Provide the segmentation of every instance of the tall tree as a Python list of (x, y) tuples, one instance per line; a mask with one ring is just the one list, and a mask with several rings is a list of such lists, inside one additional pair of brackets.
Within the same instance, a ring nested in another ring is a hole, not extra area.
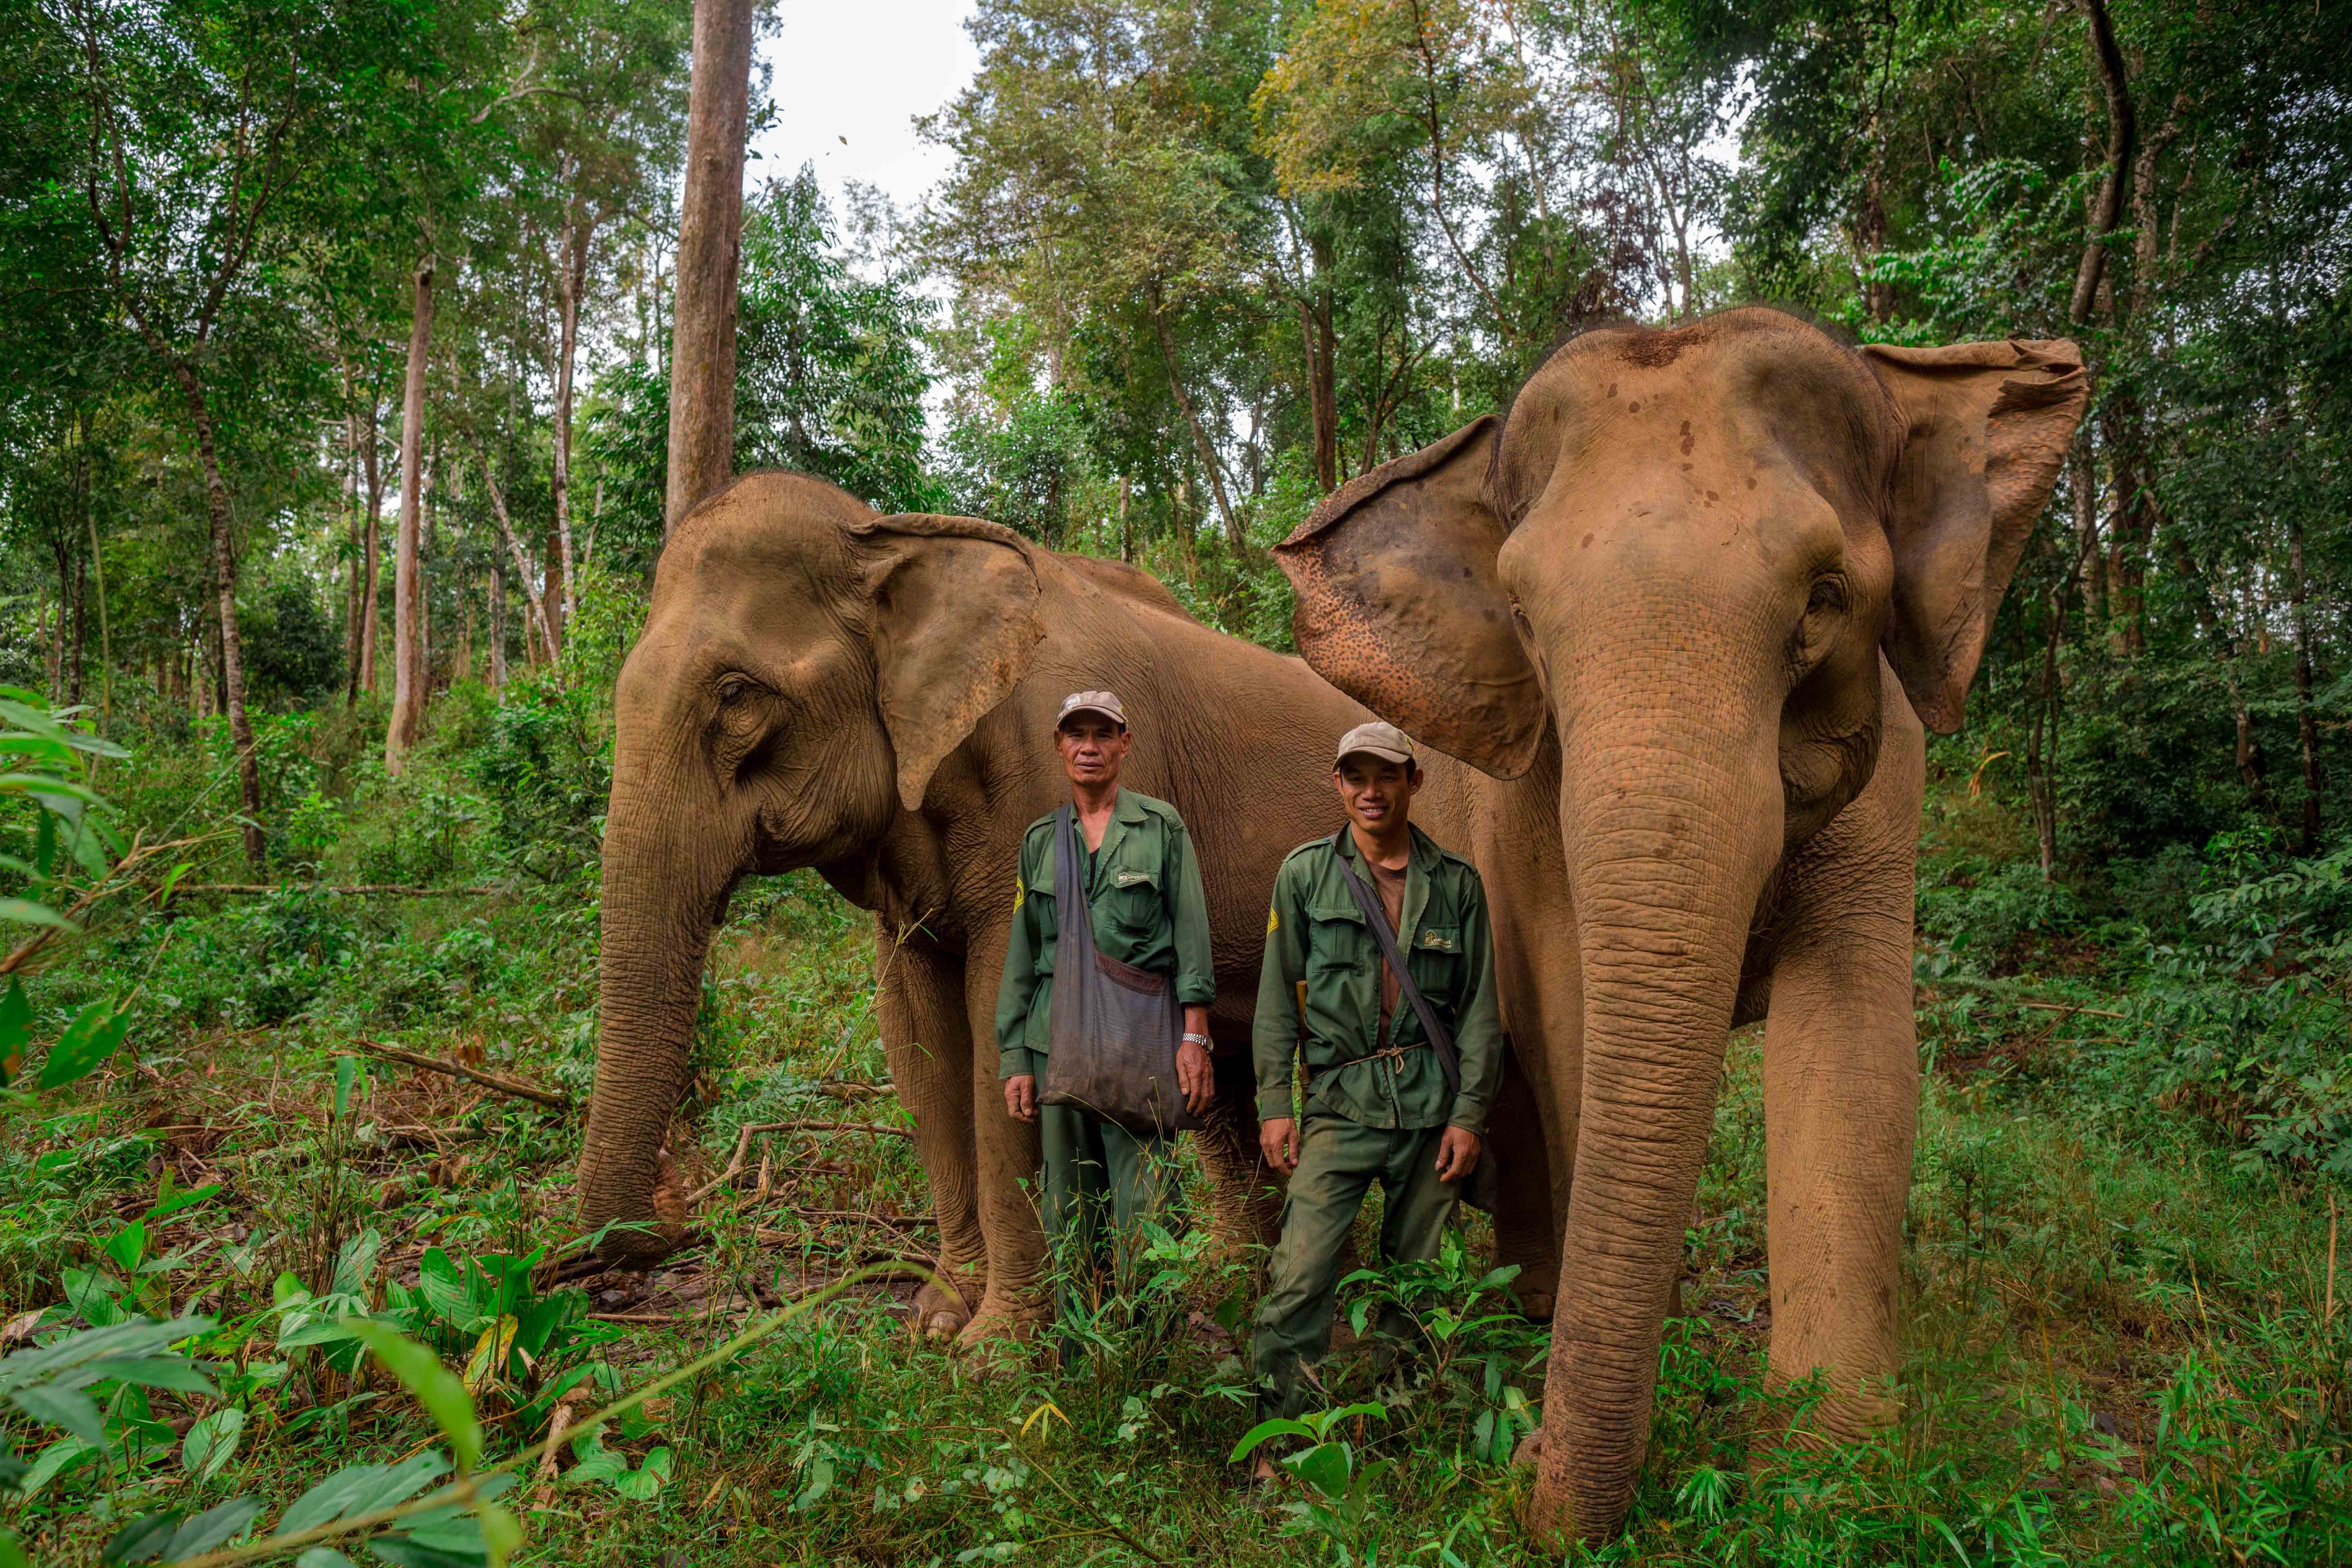
[(723, 487), (730, 475), (734, 431), (738, 287), (754, 0), (695, 0), (688, 137), (688, 160), (678, 244), (672, 342), (665, 532), (697, 502)]

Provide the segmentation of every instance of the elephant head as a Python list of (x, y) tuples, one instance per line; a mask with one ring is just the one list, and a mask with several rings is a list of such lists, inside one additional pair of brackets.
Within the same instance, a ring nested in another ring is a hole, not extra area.
[[(683, 1090), (709, 940), (740, 877), (816, 866), (855, 876), (899, 813), (919, 811), (937, 768), (1023, 676), (1043, 635), (1029, 548), (1012, 531), (978, 520), (925, 515), (882, 516), (831, 485), (798, 474), (770, 472), (748, 476), (683, 519), (660, 560), (646, 625), (617, 680), (614, 765), (604, 848), (598, 1065), (578, 1184), (583, 1224), (655, 1220), (652, 1199), (666, 1131)], [(608, 1237), (608, 1259), (645, 1261), (675, 1247), (679, 1236), (658, 1226)]]
[(1938, 731), (1957, 728), (1992, 616), (2063, 459), (2088, 395), (2078, 351), (2066, 341), (1851, 350), (1779, 311), (1742, 309), (1673, 331), (1612, 326), (1573, 339), (1524, 385), (1503, 421), (1490, 416), (1362, 477), (1330, 497), (1277, 552), (1298, 591), (1297, 642), (1319, 673), (1425, 742), (1502, 779), (1527, 773), (1549, 734), (1559, 747), (1559, 810), (1583, 1009), (1581, 1093), (1535, 1523), (1598, 1537), (1622, 1522), (1646, 1438), (1663, 1314), (1704, 1156), (1747, 937), (1769, 879), (1786, 851), (1831, 820), (1873, 776), (1882, 728), (1882, 669), (1890, 668), (1917, 716)]

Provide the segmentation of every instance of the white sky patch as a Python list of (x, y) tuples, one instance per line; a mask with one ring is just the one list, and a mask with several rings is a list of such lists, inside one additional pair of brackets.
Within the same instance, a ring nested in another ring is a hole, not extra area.
[(837, 199), (845, 180), (877, 185), (901, 209), (912, 207), (947, 172), (952, 159), (946, 149), (919, 142), (912, 121), (940, 109), (972, 79), (980, 60), (963, 24), (973, 9), (970, 0), (861, 0), (849, 5), (821, 0), (781, 0), (779, 36), (758, 41), (759, 57), (773, 69), (771, 94), (778, 109), (777, 123), (751, 142), (746, 185), (791, 176), (810, 162), (828, 194)]

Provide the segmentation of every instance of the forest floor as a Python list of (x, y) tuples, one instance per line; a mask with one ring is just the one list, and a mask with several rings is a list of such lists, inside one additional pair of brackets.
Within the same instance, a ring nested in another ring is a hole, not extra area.
[[(1216, 1257), (1203, 1229), (1164, 1238), (1132, 1315), (1096, 1330), (1083, 1367), (1063, 1373), (1029, 1356), (974, 1358), (908, 1335), (907, 1277), (933, 1237), (925, 1186), (875, 1037), (868, 923), (809, 875), (747, 887), (715, 947), (677, 1180), (699, 1189), (697, 1244), (650, 1275), (603, 1271), (571, 1247), (574, 1112), (370, 1054), (383, 1046), (524, 1081), (580, 1105), (593, 1078), (596, 908), (585, 879), (427, 898), (194, 895), (96, 934), (47, 980), (140, 975), (145, 1023), (108, 1070), (18, 1118), (0, 1157), (0, 1330), (13, 1346), (47, 1329), (132, 1310), (200, 1310), (226, 1325), (224, 1396), (242, 1410), (226, 1458), (191, 1453), (185, 1436), (209, 1402), (155, 1393), (121, 1460), (84, 1454), (37, 1468), (5, 1513), (42, 1562), (95, 1562), (100, 1542), (140, 1510), (251, 1492), (275, 1511), (337, 1464), (413, 1455), (434, 1429), (399, 1387), (299, 1327), (331, 1307), (395, 1312), (467, 1378), (496, 1453), (710, 1349), (782, 1302), (857, 1268), (873, 1275), (573, 1449), (557, 1472), (516, 1492), (530, 1563), (673, 1567), (724, 1563), (1536, 1563), (1513, 1523), (1528, 1479), (1509, 1457), (1542, 1403), (1546, 1337), (1483, 1269), (1483, 1221), (1439, 1265), (1351, 1284), (1342, 1314), (1393, 1293), (1431, 1324), (1431, 1352), (1412, 1377), (1384, 1383), (1344, 1351), (1329, 1366), (1332, 1405), (1370, 1405), (1334, 1426), (1329, 1464), (1265, 1498), (1239, 1490), (1228, 1455), (1251, 1421), (1245, 1382), (1249, 1262)], [(1922, 983), (1924, 1093), (1903, 1262), (1905, 1364), (1895, 1420), (1874, 1442), (1824, 1450), (1760, 1434), (1803, 1429), (1809, 1390), (1766, 1394), (1764, 1131), (1755, 1032), (1734, 1038), (1631, 1532), (1603, 1558), (1718, 1563), (2324, 1562), (2352, 1554), (2344, 1394), (2352, 1279), (2336, 1283), (2335, 1203), (2326, 1182), (2249, 1152), (2223, 1108), (2130, 1089), (2084, 1100), (2078, 1071), (2137, 1017), (2093, 963), (2042, 975)], [(481, 1353), (505, 1317), (521, 1323), (530, 1363)], [(378, 813), (379, 833), (415, 832), (414, 795)]]

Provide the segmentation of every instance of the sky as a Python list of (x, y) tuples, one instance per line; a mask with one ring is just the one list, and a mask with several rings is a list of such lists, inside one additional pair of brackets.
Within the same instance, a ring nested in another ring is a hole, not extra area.
[(974, 75), (979, 56), (962, 24), (973, 7), (963, 0), (779, 0), (780, 35), (759, 42), (760, 58), (772, 68), (772, 96), (778, 108), (777, 123), (751, 142), (747, 184), (790, 176), (809, 161), (830, 194), (850, 179), (878, 186), (900, 207), (909, 207), (948, 171), (948, 151), (919, 142), (911, 121), (943, 106)]

